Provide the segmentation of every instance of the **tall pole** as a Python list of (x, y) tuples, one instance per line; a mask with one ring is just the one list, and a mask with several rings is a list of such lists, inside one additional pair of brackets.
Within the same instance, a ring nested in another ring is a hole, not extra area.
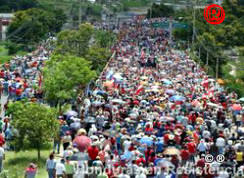
[(172, 26), (173, 20), (171, 16), (170, 18), (169, 28), (170, 36), (170, 44), (172, 44), (172, 32), (173, 24)]
[(151, 3), (150, 12), (150, 20), (152, 17), (152, 5)]
[(208, 73), (208, 68), (209, 58), (209, 54), (207, 50), (207, 57), (206, 61), (207, 71)]
[(81, 23), (82, 19), (81, 20), (82, 12), (82, 7), (81, 6), (82, 0), (79, 0), (79, 22), (78, 27)]
[(195, 39), (195, 25), (196, 13), (195, 12), (196, 0), (194, 0), (193, 9), (193, 30), (192, 39), (192, 43), (194, 43)]
[(201, 56), (201, 49), (199, 45), (199, 60)]
[(0, 16), (0, 41), (3, 40), (3, 29), (2, 18)]
[(217, 57), (216, 64), (216, 79), (218, 79), (219, 67), (219, 57)]

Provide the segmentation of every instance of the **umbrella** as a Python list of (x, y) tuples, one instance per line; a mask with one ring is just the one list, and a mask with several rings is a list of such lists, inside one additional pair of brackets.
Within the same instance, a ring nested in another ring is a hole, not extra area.
[(151, 146), (153, 143), (153, 139), (150, 137), (144, 136), (146, 137), (142, 137), (139, 142), (142, 144), (146, 144), (147, 146)]
[(120, 99), (112, 99), (114, 100), (110, 100), (114, 103), (121, 104), (125, 104), (126, 102)]
[(95, 92), (94, 90), (94, 95), (105, 95), (108, 94), (104, 91), (100, 90), (96, 90)]
[(225, 82), (223, 81), (225, 80), (219, 79), (217, 81), (220, 85), (224, 85)]
[(115, 73), (117, 74), (113, 75), (114, 78), (119, 81), (123, 80), (123, 78), (119, 73)]
[(22, 78), (18, 77), (14, 79), (16, 80), (14, 81), (22, 81)]
[(209, 82), (214, 82), (216, 80), (214, 79), (208, 79)]
[(143, 80), (147, 80), (149, 78), (147, 76), (143, 76), (139, 79)]
[(158, 160), (156, 164), (157, 164), (157, 166), (163, 167), (167, 168), (165, 167), (174, 167), (174, 166), (171, 162), (166, 159), (163, 158), (163, 159)]
[(132, 153), (129, 151), (125, 151), (125, 153), (120, 157), (125, 160), (130, 160), (132, 156)]
[(208, 106), (217, 107), (222, 107), (218, 105), (219, 104), (211, 103), (207, 103)]
[(174, 147), (170, 147), (166, 149), (165, 150), (163, 153), (165, 155), (180, 155), (180, 151), (176, 148)]
[(203, 118), (199, 117), (196, 119), (196, 123), (202, 125), (204, 122)]
[(165, 91), (166, 93), (171, 95), (175, 94), (175, 90), (169, 89)]
[(113, 71), (109, 71), (106, 76), (106, 79), (111, 79), (113, 75)]
[(180, 74), (179, 74), (175, 77), (179, 78), (183, 78), (184, 77)]
[(76, 144), (78, 149), (79, 149), (80, 152), (84, 152), (91, 144), (91, 139), (88, 137), (83, 135), (81, 136), (76, 136), (73, 142), (74, 143)]
[(193, 100), (191, 104), (196, 107), (196, 106), (200, 106), (200, 102), (198, 100), (194, 100), (194, 102)]
[(103, 83), (104, 87), (112, 88), (113, 84), (113, 82), (111, 81), (107, 81)]
[(244, 97), (243, 97), (239, 99), (239, 101), (244, 102)]
[(176, 120), (172, 117), (161, 117), (160, 120), (164, 122), (171, 121), (173, 121)]
[(68, 111), (65, 113), (65, 115), (70, 116), (72, 116), (77, 117), (78, 115), (79, 114), (75, 111), (72, 110)]
[(171, 97), (170, 96), (169, 100), (174, 102), (179, 101), (185, 101), (185, 97), (177, 95), (175, 95)]
[(232, 107), (233, 110), (238, 111), (242, 110), (242, 108), (240, 104), (233, 104)]
[(172, 83), (170, 80), (164, 79), (162, 80), (165, 85), (171, 85)]
[(172, 64), (174, 62), (170, 61), (167, 61), (163, 63), (167, 64)]

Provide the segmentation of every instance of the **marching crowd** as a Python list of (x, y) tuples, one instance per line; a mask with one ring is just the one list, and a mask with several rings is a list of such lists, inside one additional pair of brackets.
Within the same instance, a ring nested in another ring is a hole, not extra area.
[[(233, 177), (240, 178), (244, 176), (244, 120), (242, 99), (238, 99), (236, 93), (227, 93), (222, 85), (223, 81), (217, 81), (208, 76), (202, 68), (189, 58), (187, 52), (174, 50), (169, 42), (169, 33), (164, 30), (151, 28), (151, 20), (146, 20), (129, 22), (120, 26), (119, 39), (112, 49), (114, 54), (97, 81), (93, 90), (88, 90), (88, 94), (82, 103), (72, 107), (72, 110), (59, 117), (60, 125), (60, 132), (54, 140), (53, 152), (47, 160), (46, 167), (49, 178), (60, 177), (75, 177), (79, 178), (86, 177), (109, 178), (143, 178), (147, 177), (156, 178), (172, 178), (176, 177), (187, 178), (201, 177), (212, 178), (226, 178)], [(22, 58), (16, 57), (10, 64), (6, 64), (0, 74), (2, 91), (9, 94), (10, 99), (18, 100), (25, 97), (42, 99), (42, 93), (34, 90), (35, 86), (40, 86), (42, 81), (40, 70), (44, 61), (48, 59), (48, 52), (40, 47), (38, 54), (34, 54)], [(36, 167), (33, 163), (26, 170), (26, 177), (31, 178), (35, 177)], [(6, 139), (12, 127), (5, 121), (2, 128)], [(217, 160), (218, 155), (224, 155), (224, 160)], [(190, 170), (183, 169), (180, 173), (178, 169), (184, 167)], [(156, 19), (161, 21), (166, 19)], [(61, 159), (56, 158), (61, 155)]]
[[(169, 33), (163, 30), (151, 28), (149, 20), (144, 20), (140, 23), (124, 23), (120, 28), (120, 40), (112, 49), (115, 55), (113, 56), (97, 81), (95, 89), (89, 92), (82, 105), (80, 117), (75, 109), (60, 116), (61, 129), (59, 137), (54, 140), (54, 152), (60, 152), (60, 143), (63, 143), (63, 159), (57, 163), (58, 171), (57, 175), (62, 177), (64, 172), (71, 177), (116, 177), (121, 178), (134, 177), (138, 178), (151, 177), (163, 178), (170, 177), (196, 177), (217, 178), (243, 177), (244, 140), (243, 111), (241, 102), (235, 93), (227, 93), (222, 86), (223, 81), (217, 81), (208, 76), (194, 61), (190, 59), (186, 52), (182, 52), (172, 49), (168, 41)], [(49, 177), (52, 178), (52, 173), (55, 168), (54, 164), (51, 164)], [(54, 162), (52, 154), (46, 163)], [(187, 167), (190, 170), (184, 169), (179, 173), (178, 168)], [(224, 156), (224, 160), (217, 160), (219, 155)], [(66, 166), (73, 167), (67, 172)], [(98, 168), (99, 172), (94, 172)]]

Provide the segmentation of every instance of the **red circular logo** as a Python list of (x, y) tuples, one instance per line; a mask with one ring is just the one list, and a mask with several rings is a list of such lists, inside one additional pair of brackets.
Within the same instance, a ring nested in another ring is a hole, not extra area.
[(225, 18), (225, 13), (224, 9), (220, 6), (216, 4), (212, 4), (207, 6), (206, 6), (204, 10), (204, 17), (207, 22), (211, 24), (215, 24), (213, 25), (219, 24), (223, 22)]

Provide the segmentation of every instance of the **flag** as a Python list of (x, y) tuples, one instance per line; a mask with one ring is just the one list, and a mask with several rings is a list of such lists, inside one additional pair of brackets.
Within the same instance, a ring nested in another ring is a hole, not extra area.
[(142, 92), (144, 88), (143, 87), (141, 84), (136, 91), (135, 95), (139, 95), (140, 93), (141, 92)]

